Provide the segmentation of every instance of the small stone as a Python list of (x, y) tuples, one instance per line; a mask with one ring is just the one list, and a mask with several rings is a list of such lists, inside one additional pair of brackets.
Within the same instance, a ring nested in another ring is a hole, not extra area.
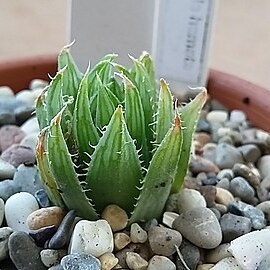
[(206, 202), (204, 198), (200, 193), (199, 191), (193, 189), (189, 189), (185, 188), (178, 193), (178, 198), (177, 202), (178, 206), (178, 211), (179, 213), (183, 213), (197, 207), (206, 207)]
[(118, 258), (115, 257), (113, 253), (106, 253), (102, 255), (99, 258), (101, 265), (101, 269), (104, 270), (110, 270), (114, 268), (118, 263)]
[(268, 221), (270, 221), (270, 202), (269, 200), (267, 201), (262, 202), (255, 207), (257, 208), (264, 212), (267, 216)]
[(247, 145), (243, 145), (239, 147), (238, 148), (238, 149), (242, 155), (245, 161), (245, 162), (249, 162), (256, 163), (259, 158), (260, 158), (261, 154), (261, 150), (254, 144), (245, 144)]
[(9, 249), (8, 248), (8, 243), (10, 235), (14, 232), (13, 231), (11, 228), (7, 227), (1, 227), (0, 230), (0, 262), (8, 258)]
[(242, 270), (243, 268), (239, 266), (239, 265), (235, 259), (236, 258), (231, 257), (227, 257), (225, 258), (220, 261), (212, 268), (210, 269), (215, 270)]
[(228, 205), (230, 202), (234, 201), (234, 198), (232, 194), (228, 190), (218, 187), (216, 187), (216, 202), (224, 205)]
[(241, 201), (232, 201), (228, 206), (228, 211), (236, 215), (240, 215), (248, 218), (251, 220), (252, 226), (255, 230), (259, 230), (264, 228), (266, 226), (266, 222), (265, 217), (263, 211), (253, 206), (248, 204)]
[(236, 177), (230, 181), (230, 192), (236, 197), (237, 197), (246, 202), (251, 202), (255, 195), (255, 191), (253, 187), (242, 177)]
[(216, 191), (216, 187), (214, 186), (201, 186), (200, 188), (200, 192), (203, 196), (205, 199), (207, 206), (208, 207), (213, 207), (215, 205)]
[(154, 254), (158, 255), (169, 256), (170, 256), (176, 252), (175, 246), (179, 247), (182, 241), (182, 237), (180, 233), (178, 231), (171, 229), (157, 226), (150, 229), (148, 233), (148, 238), (150, 246)]
[(4, 202), (2, 198), (0, 198), (0, 227), (1, 227), (4, 217), (5, 206)]
[(205, 257), (205, 261), (208, 263), (216, 263), (221, 260), (227, 257), (231, 257), (231, 255), (228, 249), (230, 245), (229, 243), (225, 243), (227, 244), (222, 244), (220, 245), (216, 248), (212, 250), (209, 250)]
[(232, 122), (236, 122), (235, 123), (241, 124), (246, 121), (246, 116), (245, 112), (244, 112), (240, 110), (233, 110), (230, 112), (230, 116), (229, 120)]
[(162, 223), (167, 226), (171, 228), (172, 228), (173, 221), (179, 216), (179, 214), (172, 212), (164, 212), (163, 215)]
[(219, 211), (222, 216), (224, 214), (227, 213), (228, 210), (226, 205), (221, 204), (217, 203), (216, 203), (214, 207), (215, 208)]
[(212, 110), (214, 111), (209, 112), (206, 117), (206, 120), (211, 123), (216, 123), (214, 122), (221, 123), (225, 123), (223, 122), (227, 121), (228, 117), (228, 113), (226, 111), (220, 110)]
[(146, 270), (148, 265), (148, 262), (145, 260), (138, 254), (134, 252), (127, 252), (126, 258), (126, 262), (128, 266), (131, 270)]
[(29, 230), (28, 225), (27, 227), (26, 221), (27, 217), (33, 212), (39, 209), (38, 203), (37, 202), (33, 195), (30, 194), (25, 192), (21, 192), (13, 195), (6, 201), (5, 208), (5, 216), (7, 224), (7, 225), (15, 231), (21, 231), (28, 232)]
[[(178, 199), (178, 195), (179, 194), (175, 193), (173, 194), (172, 194), (168, 197), (165, 208), (167, 210), (165, 211), (172, 212), (178, 212), (178, 205), (177, 203)], [(269, 178), (269, 184), (270, 182), (270, 176)], [(270, 187), (270, 184), (269, 185)]]
[(16, 170), (16, 168), (11, 164), (7, 162), (0, 158), (0, 180), (5, 179), (12, 179)]
[(110, 225), (113, 232), (115, 232), (119, 231), (123, 229), (127, 226), (128, 222), (128, 218), (127, 214), (123, 209), (116, 205), (108, 205), (103, 211), (101, 215), (102, 218), (106, 220)]
[(0, 181), (0, 198), (1, 198), (5, 201), (14, 194), (19, 191), (17, 186), (15, 185), (13, 180), (2, 180), (4, 181)]
[(209, 160), (213, 163), (215, 162), (215, 158), (217, 145), (216, 143), (206, 143), (208, 144), (204, 145), (202, 151), (203, 149), (202, 157), (208, 160)]
[(220, 220), (220, 224), (223, 236), (223, 241), (225, 242), (229, 242), (240, 236), (250, 232), (251, 230), (251, 222), (249, 218), (235, 215), (230, 213), (223, 215)]
[(53, 266), (47, 269), (50, 270), (64, 270), (64, 268), (59, 264), (54, 266)]
[(211, 177), (207, 177), (204, 181), (203, 179), (202, 184), (207, 186), (209, 185), (213, 186), (217, 184), (218, 180), (215, 176), (209, 176)]
[(71, 240), (70, 247), (70, 254), (79, 253), (84, 253), (91, 254), (96, 257), (99, 257), (105, 253), (113, 251), (113, 235), (109, 223), (105, 220), (99, 220), (94, 222), (86, 220), (80, 220), (75, 226)]
[(50, 202), (47, 194), (44, 189), (40, 189), (36, 191), (34, 195), (38, 203), (41, 208), (45, 208), (50, 206)]
[(261, 157), (258, 161), (257, 166), (259, 170), (260, 171), (263, 178), (264, 178), (270, 175), (270, 155), (265, 155)]
[(133, 223), (130, 228), (130, 237), (132, 242), (135, 243), (143, 243), (147, 241), (148, 236), (146, 231), (142, 229), (138, 223)]
[(228, 138), (228, 141), (233, 145), (240, 145), (242, 141), (242, 137), (240, 133), (240, 132), (233, 130), (230, 128), (226, 127), (222, 127), (217, 130), (217, 135), (220, 139), (219, 138), (219, 143), (221, 140), (225, 141), (225, 138)]
[(20, 145), (25, 146), (30, 148), (34, 151), (35, 151), (38, 140), (38, 133), (32, 133), (34, 134), (29, 134), (23, 138), (21, 142), (20, 141)]
[(20, 126), (26, 121), (30, 118), (31, 118), (35, 110), (35, 106), (33, 105), (25, 104), (25, 106), (21, 106), (14, 109), (14, 113), (16, 121), (16, 124)]
[(64, 256), (61, 261), (61, 266), (62, 266), (64, 270), (101, 270), (101, 265), (99, 260), (93, 256), (89, 254), (72, 254)]
[(19, 145), (20, 144), (14, 144), (7, 149), (1, 154), (1, 158), (6, 161), (13, 165), (13, 166), (17, 168), (20, 164), (33, 164), (36, 162), (35, 155), (34, 151), (31, 148)]
[(213, 172), (218, 173), (219, 169), (218, 168), (214, 163), (207, 159), (203, 158), (199, 156), (194, 157), (196, 158), (191, 158), (190, 165), (190, 171), (195, 174), (202, 172)]
[(238, 149), (231, 145), (224, 143), (219, 143), (216, 149), (216, 153), (215, 164), (221, 169), (227, 169), (225, 168), (231, 169), (234, 165), (236, 163), (243, 163), (243, 159), (241, 154), (239, 150), (238, 152)]
[(203, 132), (210, 133), (211, 127), (209, 123), (209, 122), (204, 119), (199, 119), (198, 124), (197, 122), (196, 132)]
[(260, 263), (257, 269), (255, 270), (269, 270), (270, 268), (270, 260), (269, 256), (266, 256)]
[(176, 270), (176, 265), (168, 258), (164, 256), (160, 256), (157, 255), (153, 256), (149, 262), (149, 264), (147, 270)]
[(220, 220), (221, 216), (221, 214), (219, 210), (217, 208), (213, 207), (211, 208), (209, 208), (215, 215), (218, 220)]
[(15, 95), (17, 96), (15, 96), (18, 101), (21, 101), (29, 104), (34, 105), (35, 99), (33, 96), (33, 95), (30, 90), (26, 89), (22, 90)]
[(228, 178), (226, 179), (230, 180), (234, 178), (234, 174), (232, 169), (223, 169), (220, 171), (219, 172), (216, 177), (217, 177), (218, 180), (223, 180), (221, 179)]
[[(184, 239), (183, 240), (179, 248), (185, 262), (190, 269), (196, 269), (196, 268), (200, 261), (201, 257), (200, 251), (199, 248), (194, 245), (188, 241)], [(177, 256), (176, 262), (177, 270), (185, 270), (187, 269), (183, 264), (181, 260)]]
[(22, 132), (23, 130), (25, 134), (29, 134), (38, 133), (39, 131), (39, 126), (38, 122), (37, 117), (33, 117), (29, 119), (26, 122), (22, 124), (20, 128), (21, 128)]
[(31, 230), (29, 231), (29, 235), (35, 240), (36, 244), (40, 247), (44, 247), (45, 242), (50, 239), (56, 233), (57, 229), (54, 224), (50, 226), (44, 227), (40, 229), (36, 230)]
[(120, 250), (121, 250), (128, 245), (131, 241), (130, 237), (125, 233), (119, 232), (121, 233), (115, 233), (114, 236), (114, 246), (117, 251)]
[(200, 208), (195, 208), (189, 211), (182, 214), (174, 221), (173, 226), (176, 230), (180, 232), (185, 238), (197, 246), (207, 249), (211, 249), (217, 247), (221, 243), (222, 237), (222, 232), (218, 221), (214, 213), (210, 209), (202, 207), (198, 207)]
[(50, 240), (48, 244), (48, 247), (54, 249), (58, 249), (64, 247), (67, 243), (70, 236), (70, 234), (76, 215), (74, 210), (70, 210), (65, 216), (62, 220), (61, 224), (60, 225), (57, 230), (57, 231), (54, 235)]
[(196, 270), (209, 270), (213, 268), (214, 264), (201, 264), (200, 266), (199, 264)]
[(210, 143), (211, 141), (211, 137), (208, 133), (204, 132), (197, 132), (199, 133), (195, 133), (194, 139), (199, 142), (202, 146), (206, 144), (206, 143)]
[(46, 267), (50, 267), (59, 264), (59, 254), (58, 250), (49, 249), (45, 249), (40, 252), (41, 261)]
[(216, 186), (217, 188), (221, 188), (227, 190), (231, 189), (230, 188), (230, 180), (228, 178), (224, 178), (222, 179), (218, 182)]
[(3, 97), (13, 97), (14, 95), (14, 93), (12, 89), (8, 86), (0, 86), (0, 95), (1, 99)]
[(57, 227), (59, 226), (64, 216), (64, 212), (63, 209), (57, 206), (51, 206), (53, 207), (43, 208), (39, 209), (31, 213), (27, 218), (27, 224), (30, 230), (35, 230), (52, 225), (54, 225)]
[(267, 189), (269, 192), (270, 188), (270, 174), (262, 180), (260, 184), (261, 187)]
[(260, 186), (256, 188), (257, 196), (259, 198), (253, 197), (253, 200), (250, 201), (251, 204), (255, 205), (259, 203), (259, 202), (263, 202), (269, 200), (269, 191), (263, 187), (261, 186)]
[(35, 79), (31, 80), (31, 81), (29, 85), (29, 88), (32, 90), (38, 88), (43, 88), (47, 86), (48, 84), (48, 82), (44, 80), (40, 79)]
[(40, 253), (41, 249), (35, 245), (34, 241), (31, 238), (27, 233), (18, 231), (20, 232), (15, 232), (10, 235), (8, 244), (10, 257), (17, 269), (24, 270), (35, 270), (39, 269), (40, 270), (47, 269), (43, 264), (40, 258)]

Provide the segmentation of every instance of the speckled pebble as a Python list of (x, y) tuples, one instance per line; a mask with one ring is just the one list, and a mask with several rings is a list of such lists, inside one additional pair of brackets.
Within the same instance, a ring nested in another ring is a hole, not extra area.
[(145, 260), (138, 254), (134, 252), (127, 252), (126, 258), (126, 262), (128, 266), (131, 270), (146, 270), (148, 265), (148, 262)]
[(60, 252), (57, 250), (49, 249), (45, 249), (40, 252), (41, 261), (46, 267), (50, 267), (59, 264), (61, 259), (62, 259)]
[(130, 227), (130, 238), (133, 243), (142, 243), (146, 242), (148, 237), (147, 232), (143, 229), (141, 227), (138, 223), (132, 223)]

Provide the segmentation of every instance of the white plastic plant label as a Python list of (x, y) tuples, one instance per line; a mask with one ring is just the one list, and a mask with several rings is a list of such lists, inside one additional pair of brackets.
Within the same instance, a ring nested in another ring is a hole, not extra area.
[(75, 44), (72, 48), (72, 53), (81, 70), (85, 69), (90, 58), (92, 66), (102, 57), (106, 54), (113, 52), (119, 55), (118, 61), (123, 64), (127, 65), (131, 62), (128, 58), (128, 54), (138, 57), (144, 51), (149, 51), (153, 56), (157, 70), (157, 76), (166, 78), (174, 90), (189, 86), (203, 86), (206, 81), (209, 45), (214, 13), (214, 0), (139, 0), (135, 1), (129, 0), (116, 0), (112, 1), (90, 0), (70, 1), (70, 41), (76, 40)]

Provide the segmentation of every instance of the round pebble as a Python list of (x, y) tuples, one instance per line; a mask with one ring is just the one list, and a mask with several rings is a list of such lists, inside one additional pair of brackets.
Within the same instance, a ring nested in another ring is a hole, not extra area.
[(49, 249), (45, 249), (40, 252), (41, 261), (46, 267), (50, 267), (59, 264), (59, 254), (57, 250)]
[(196, 174), (202, 172), (213, 172), (217, 173), (219, 170), (219, 169), (214, 163), (209, 160), (199, 156), (194, 157), (196, 158), (191, 158), (190, 163), (190, 169), (192, 173)]
[(247, 145), (243, 145), (237, 148), (239, 150), (243, 157), (246, 162), (251, 162), (256, 163), (257, 161), (261, 156), (261, 151), (258, 146), (257, 146), (254, 144), (245, 144)]
[(21, 140), (20, 145), (25, 146), (30, 148), (34, 151), (35, 151), (38, 140), (38, 134), (40, 133), (32, 133), (27, 135)]
[(14, 93), (12, 89), (8, 86), (0, 86), (0, 97), (13, 97), (14, 95)]
[(227, 190), (219, 187), (216, 187), (216, 202), (224, 205), (228, 205), (230, 202), (234, 201), (234, 198), (230, 191)]
[(230, 112), (230, 116), (229, 120), (232, 122), (236, 122), (235, 123), (241, 124), (246, 121), (246, 115), (243, 111), (239, 110), (233, 110)]
[(228, 113), (226, 111), (220, 110), (214, 110), (210, 112), (207, 115), (206, 120), (211, 123), (216, 123), (214, 122), (221, 123), (225, 123), (223, 122), (227, 121), (228, 117)]

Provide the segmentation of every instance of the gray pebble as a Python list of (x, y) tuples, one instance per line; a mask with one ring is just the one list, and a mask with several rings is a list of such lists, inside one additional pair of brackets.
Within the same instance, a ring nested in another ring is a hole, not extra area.
[(15, 109), (14, 111), (16, 122), (19, 126), (20, 125), (22, 124), (32, 116), (35, 109), (33, 106), (29, 106), (27, 103), (26, 106), (22, 106)]
[(255, 195), (255, 191), (253, 187), (242, 177), (236, 177), (230, 181), (230, 190), (232, 194), (236, 197), (237, 197), (246, 202), (250, 202), (251, 203)]
[(242, 155), (246, 163), (247, 162), (251, 162), (256, 163), (259, 158), (261, 155), (262, 154), (260, 149), (254, 144), (245, 144), (247, 145), (243, 145), (239, 147), (238, 148), (238, 149)]
[(49, 249), (45, 249), (40, 252), (40, 254), (41, 260), (45, 266), (49, 267), (54, 266), (60, 264), (61, 259), (67, 254), (66, 250), (57, 250)]
[(234, 177), (234, 173), (233, 173), (232, 169), (222, 169), (222, 171), (221, 169), (217, 175), (217, 179), (222, 180), (220, 179), (226, 178), (230, 180)]
[(202, 207), (198, 207), (184, 213), (177, 217), (173, 223), (173, 228), (180, 232), (185, 238), (197, 246), (207, 249), (211, 249), (217, 247), (221, 242), (222, 238), (222, 234), (221, 230), (220, 225), (214, 213), (210, 209)]
[(62, 266), (64, 270), (99, 270), (101, 269), (101, 265), (99, 260), (93, 256), (92, 255), (84, 254), (70, 254), (72, 255), (68, 255), (62, 258), (61, 262), (61, 266)]
[[(199, 248), (194, 245), (188, 241), (184, 239), (183, 239), (182, 243), (179, 248), (185, 262), (190, 269), (191, 270), (195, 270), (200, 261), (200, 258), (201, 256)], [(177, 257), (176, 262), (177, 270), (186, 270), (186, 268), (183, 264), (181, 260)]]
[(2, 153), (1, 158), (6, 161), (10, 163), (15, 167), (17, 167), (21, 164), (34, 164), (36, 160), (34, 151), (29, 147), (22, 146), (17, 144), (14, 144), (11, 146)]
[(16, 124), (16, 120), (14, 112), (1, 108), (0, 109), (0, 126), (5, 125), (12, 124)]
[(219, 168), (211, 161), (202, 157), (198, 156), (191, 158), (190, 163), (190, 171), (195, 174), (202, 172), (213, 172), (217, 173), (219, 170)]
[(230, 212), (234, 214), (246, 217), (250, 219), (252, 224), (252, 228), (256, 229), (254, 230), (258, 230), (263, 229), (266, 225), (266, 220), (263, 211), (253, 206), (248, 204), (241, 201), (232, 201), (234, 202), (230, 202), (228, 206), (228, 212)]
[(59, 264), (54, 266), (53, 266), (47, 269), (50, 270), (63, 270), (64, 268)]
[(170, 256), (176, 252), (175, 245), (179, 247), (182, 241), (182, 237), (180, 233), (178, 231), (171, 229), (157, 226), (150, 229), (148, 233), (148, 237), (150, 246), (154, 254), (166, 256)]
[(44, 189), (40, 189), (36, 191), (34, 195), (37, 200), (38, 203), (41, 208), (49, 207), (50, 206), (50, 202), (47, 194)]
[(54, 235), (50, 240), (48, 246), (51, 249), (58, 249), (64, 247), (67, 243), (69, 239), (70, 235), (70, 232), (75, 219), (76, 215), (74, 210), (70, 210), (63, 219), (57, 231)]
[(5, 201), (11, 196), (19, 191), (18, 187), (16, 186), (13, 180), (8, 180), (10, 179), (6, 180), (0, 181), (0, 198), (1, 198)]
[(230, 189), (230, 182), (228, 178), (224, 178), (222, 179), (217, 183), (216, 187), (222, 188), (228, 190)]
[(203, 150), (202, 157), (208, 160), (209, 160), (214, 163), (215, 162), (216, 152), (217, 144), (213, 143), (208, 143), (203, 146)]
[(234, 145), (234, 141), (233, 140), (229, 135), (224, 135), (226, 136), (222, 136), (222, 137), (218, 139), (218, 144), (222, 144), (223, 143), (231, 145)]
[(221, 143), (220, 145), (219, 143), (216, 149), (216, 153), (215, 164), (221, 169), (227, 169), (225, 168), (231, 169), (235, 163), (242, 163), (243, 161), (243, 159), (241, 153), (233, 146), (225, 143)]
[[(152, 227), (158, 226), (158, 222), (157, 219), (152, 219), (148, 221), (143, 224), (142, 228), (146, 231), (148, 232)], [(176, 205), (176, 211), (172, 211), (174, 212), (177, 212), (177, 203)], [(174, 195), (178, 195), (176, 194), (171, 194)]]
[(251, 222), (249, 218), (235, 215), (230, 213), (223, 215), (220, 220), (220, 224), (223, 236), (223, 242), (229, 242), (240, 236), (250, 232), (251, 230)]
[(221, 214), (219, 210), (213, 207), (211, 208), (209, 208), (215, 215), (218, 220), (220, 220), (221, 216)]
[(12, 179), (16, 170), (16, 168), (12, 165), (9, 163), (5, 161), (0, 158), (0, 180), (5, 179)]
[(9, 254), (8, 245), (9, 238), (13, 231), (11, 228), (7, 227), (3, 227), (1, 228), (0, 229), (0, 262), (7, 258), (8, 258), (8, 252)]
[(210, 133), (211, 129), (211, 127), (208, 121), (204, 119), (200, 119), (197, 124), (196, 131), (197, 132), (205, 132)]
[(41, 261), (39, 252), (40, 253), (41, 249), (38, 247), (36, 245), (32, 239), (28, 234), (24, 232), (19, 231), (11, 234), (8, 245), (9, 249), (9, 254), (12, 261), (17, 268), (17, 269), (24, 270), (35, 270), (39, 269), (40, 270), (47, 269), (43, 264)]

